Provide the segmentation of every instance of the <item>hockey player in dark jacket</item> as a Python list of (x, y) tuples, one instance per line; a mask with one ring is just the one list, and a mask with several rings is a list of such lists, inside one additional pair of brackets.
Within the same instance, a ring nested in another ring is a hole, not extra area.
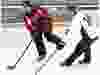
[(47, 24), (51, 22), (47, 22), (51, 19), (48, 19), (48, 9), (47, 8), (43, 8), (38, 5), (36, 5), (32, 6), (29, 1), (27, 1), (23, 4), (26, 4), (24, 5), (26, 9), (26, 14), (24, 18), (26, 24), (25, 25), (28, 30), (29, 32), (30, 30), (31, 37), (36, 45), (38, 53), (39, 54), (38, 61), (40, 61), (44, 59), (47, 53), (46, 50), (43, 40), (42, 35), (43, 33), (46, 39), (47, 38), (48, 41), (52, 41), (51, 42), (56, 44), (56, 48), (59, 50), (60, 50), (64, 47), (65, 43), (60, 39), (62, 38), (60, 38), (52, 33), (52, 32), (49, 31), (49, 25), (51, 24)]

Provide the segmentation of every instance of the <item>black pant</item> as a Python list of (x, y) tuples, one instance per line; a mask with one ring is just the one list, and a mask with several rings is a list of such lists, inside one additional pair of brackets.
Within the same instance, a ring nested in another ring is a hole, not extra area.
[(47, 40), (52, 42), (53, 43), (58, 44), (61, 40), (59, 37), (51, 33), (52, 32), (31, 32), (31, 36), (34, 41), (34, 42), (36, 45), (39, 55), (39, 56), (46, 55), (46, 49), (43, 41), (42, 34), (44, 33), (44, 35), (47, 39)]
[(94, 42), (98, 39), (98, 36), (97, 36), (94, 38), (93, 39), (89, 37), (84, 28), (82, 26), (81, 31), (82, 38), (76, 46), (76, 47), (74, 51), (68, 58), (69, 59), (65, 59), (65, 64), (71, 65), (82, 53), (85, 53), (85, 56), (83, 60), (84, 63), (90, 63), (91, 59), (91, 46), (93, 43)]
[(81, 40), (77, 45), (74, 52), (65, 60), (66, 65), (67, 64), (71, 64), (83, 53), (85, 53), (85, 56), (83, 61), (88, 62), (90, 62), (91, 58), (91, 51), (90, 53), (91, 49), (89, 45), (88, 44), (88, 43), (83, 40)]

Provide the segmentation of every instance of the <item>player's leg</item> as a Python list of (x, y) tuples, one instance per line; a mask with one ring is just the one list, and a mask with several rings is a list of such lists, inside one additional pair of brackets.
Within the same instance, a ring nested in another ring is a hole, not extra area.
[(61, 63), (61, 66), (71, 66), (74, 61), (83, 53), (83, 52), (82, 48), (83, 50), (82, 43), (82, 39), (76, 46), (75, 50), (68, 58), (64, 60), (65, 61)]
[(78, 62), (81, 64), (89, 64), (91, 61), (91, 48), (86, 48), (84, 51), (85, 55), (84, 53), (84, 59)]
[(36, 45), (39, 56), (38, 61), (40, 61), (45, 58), (46, 54), (46, 50), (43, 40), (42, 36), (42, 32), (32, 32), (31, 34), (32, 38), (34, 41), (34, 42)]
[(89, 64), (91, 61), (91, 45), (99, 38), (97, 37), (96, 37), (92, 39), (88, 36), (89, 39), (87, 40), (83, 40), (85, 41), (84, 45), (84, 49), (83, 50), (85, 54), (85, 56), (83, 60), (78, 62), (81, 64)]
[(56, 35), (51, 32), (44, 32), (44, 36), (46, 37), (48, 41), (56, 44), (56, 47), (58, 50), (62, 50), (60, 49), (64, 48), (65, 42), (60, 39), (62, 38), (60, 38)]

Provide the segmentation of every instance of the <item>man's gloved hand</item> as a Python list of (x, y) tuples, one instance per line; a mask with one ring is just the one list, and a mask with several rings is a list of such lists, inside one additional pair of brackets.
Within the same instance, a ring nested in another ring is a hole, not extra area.
[(61, 50), (63, 49), (66, 44), (64, 41), (62, 41), (57, 44), (56, 45), (56, 49)]

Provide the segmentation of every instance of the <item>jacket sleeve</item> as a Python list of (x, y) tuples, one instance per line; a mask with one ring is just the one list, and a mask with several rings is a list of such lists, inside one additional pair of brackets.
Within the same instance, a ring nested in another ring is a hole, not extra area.
[(80, 22), (81, 24), (88, 33), (88, 20), (86, 16), (82, 16), (82, 18)]
[(80, 21), (81, 24), (84, 28), (90, 37), (93, 38), (97, 36), (98, 36), (98, 32), (96, 31), (96, 27), (94, 25), (90, 26), (88, 24), (88, 20), (86, 16), (83, 16), (81, 22)]
[(24, 19), (25, 26), (28, 31), (32, 31), (32, 25), (31, 18), (30, 18), (27, 16), (25, 16)]

